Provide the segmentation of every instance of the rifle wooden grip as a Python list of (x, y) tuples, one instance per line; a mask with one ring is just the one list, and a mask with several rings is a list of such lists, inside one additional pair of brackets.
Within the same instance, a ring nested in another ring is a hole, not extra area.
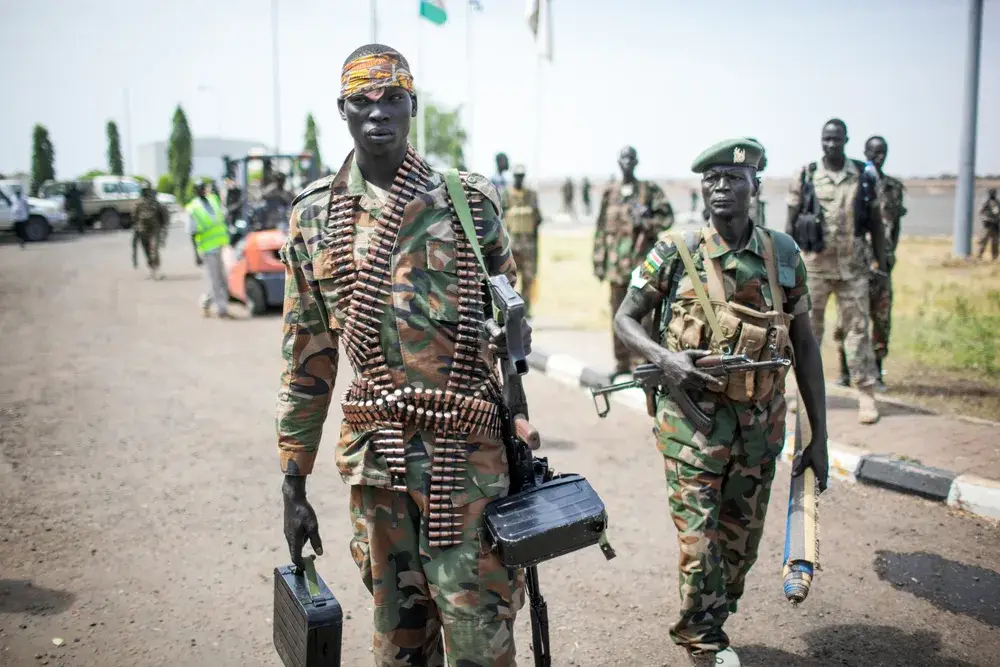
[(723, 357), (719, 355), (708, 355), (703, 357), (696, 359), (694, 363), (695, 367), (700, 368), (706, 368), (721, 365)]
[(528, 445), (531, 450), (535, 450), (539, 449), (541, 444), (540, 435), (536, 428), (528, 422), (528, 420), (522, 415), (519, 414), (514, 417), (513, 422), (516, 436)]

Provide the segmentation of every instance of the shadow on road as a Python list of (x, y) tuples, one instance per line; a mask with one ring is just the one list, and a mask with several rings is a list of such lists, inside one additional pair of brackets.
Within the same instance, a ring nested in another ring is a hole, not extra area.
[[(918, 406), (904, 405), (892, 403), (880, 402), (878, 407), (879, 413), (883, 416), (902, 416), (918, 414), (934, 414), (933, 411)], [(853, 398), (827, 393), (827, 410), (840, 410), (855, 411), (858, 407), (858, 401)]]
[(926, 600), (940, 609), (965, 615), (995, 627), (1000, 627), (1000, 574), (990, 570), (949, 560), (935, 554), (921, 552), (905, 554), (885, 551), (877, 551), (874, 566), (878, 577), (919, 598)]
[(855, 624), (831, 626), (810, 631), (803, 637), (809, 646), (808, 650), (809, 656), (799, 656), (776, 648), (760, 646), (748, 646), (738, 649), (743, 664), (766, 667), (829, 667), (833, 665), (848, 667), (949, 667), (977, 667), (972, 663), (937, 655), (941, 650), (940, 635), (922, 630), (912, 634), (895, 627)]
[(12, 580), (0, 579), (0, 613), (4, 614), (15, 613), (26, 613), (32, 615), (46, 615), (64, 612), (74, 601), (77, 596), (72, 593), (35, 586), (30, 580)]

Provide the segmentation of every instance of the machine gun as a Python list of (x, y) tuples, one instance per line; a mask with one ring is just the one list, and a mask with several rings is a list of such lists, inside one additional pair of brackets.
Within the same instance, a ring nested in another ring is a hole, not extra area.
[[(604, 419), (610, 410), (608, 395), (620, 391), (632, 388), (641, 388), (649, 394), (660, 388), (665, 388), (670, 397), (696, 430), (707, 436), (712, 429), (712, 420), (700, 409), (683, 389), (675, 385), (666, 383), (664, 373), (657, 365), (651, 363), (638, 366), (633, 373), (632, 380), (604, 386), (591, 388), (598, 416)], [(744, 355), (711, 355), (700, 358), (695, 361), (696, 368), (714, 377), (723, 377), (732, 373), (763, 370), (771, 370), (790, 367), (791, 360), (779, 357), (772, 347), (773, 359), (765, 361), (755, 361)]]
[(826, 246), (823, 212), (818, 200), (813, 183), (812, 175), (817, 168), (817, 163), (811, 163), (803, 171), (800, 177), (802, 197), (800, 208), (795, 218), (791, 223), (787, 233), (792, 236), (802, 250), (809, 252), (822, 252)]
[(505, 567), (515, 569), (524, 568), (530, 607), (534, 659), (536, 667), (551, 667), (551, 660), (547, 606), (539, 588), (537, 564), (597, 543), (609, 560), (615, 555), (604, 536), (607, 525), (605, 506), (585, 478), (574, 474), (557, 474), (549, 468), (547, 458), (534, 458), (531, 451), (541, 446), (538, 431), (528, 422), (528, 409), (521, 378), (528, 370), (521, 330), (524, 313), (524, 300), (510, 285), (505, 276), (492, 276), (490, 280), (490, 292), (495, 322), (488, 322), (488, 328), (506, 326), (507, 351), (502, 357), (502, 434), (509, 461), (511, 478), (509, 495), (490, 502), (485, 509), (484, 518), (487, 539)]

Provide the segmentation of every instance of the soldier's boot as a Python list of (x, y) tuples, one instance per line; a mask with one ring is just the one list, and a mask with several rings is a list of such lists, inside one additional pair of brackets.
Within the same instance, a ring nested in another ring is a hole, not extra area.
[(860, 387), (858, 391), (859, 406), (858, 419), (859, 423), (864, 424), (873, 424), (879, 421), (880, 416), (877, 408), (873, 386)]
[(714, 653), (697, 655), (697, 656), (688, 653), (688, 664), (694, 667), (741, 667), (741, 663), (737, 654), (731, 647), (729, 647), (721, 651)]
[(876, 359), (876, 367), (877, 371), (876, 378), (874, 386), (875, 391), (882, 393), (886, 392), (887, 388), (884, 383), (883, 378), (882, 359)]
[(211, 305), (207, 303), (201, 306), (201, 309), (203, 317), (207, 318), (211, 317)]
[(843, 347), (839, 347), (840, 375), (836, 382), (837, 385), (844, 387), (850, 387), (851, 383), (850, 378), (850, 374), (847, 363), (845, 351)]

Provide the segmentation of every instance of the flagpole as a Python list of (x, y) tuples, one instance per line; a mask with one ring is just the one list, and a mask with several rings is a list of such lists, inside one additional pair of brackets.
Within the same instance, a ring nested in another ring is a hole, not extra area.
[(474, 158), (473, 147), (475, 134), (474, 97), (474, 68), (472, 62), (472, 18), (473, 10), (472, 1), (466, 3), (466, 45), (467, 81), (468, 131), (468, 149), (466, 153), (466, 166), (469, 171), (474, 171)]
[[(426, 146), (425, 110), (428, 99), (418, 99), (417, 134), (417, 151), (422, 157), (426, 156), (425, 150)], [(425, 19), (418, 16), (418, 44), (417, 48), (418, 80), (422, 81), (426, 70), (423, 50), (424, 28)]]
[(377, 35), (378, 31), (377, 6), (377, 0), (370, 0), (371, 26), (371, 35), (372, 33), (371, 42), (376, 44), (378, 41)]

